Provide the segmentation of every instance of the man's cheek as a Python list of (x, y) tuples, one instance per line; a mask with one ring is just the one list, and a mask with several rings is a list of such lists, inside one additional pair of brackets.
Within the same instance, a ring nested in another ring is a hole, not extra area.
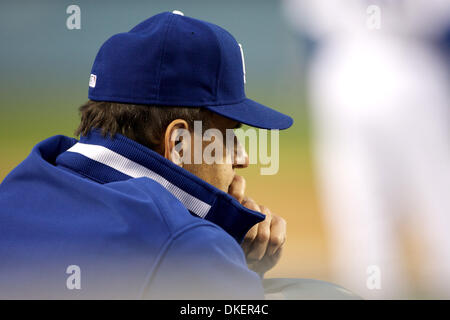
[(233, 171), (231, 166), (223, 164), (218, 164), (220, 165), (215, 164), (217, 165), (212, 165), (212, 169), (211, 174), (216, 182), (216, 186), (220, 189), (225, 192), (228, 192), (228, 190), (232, 182), (233, 178)]

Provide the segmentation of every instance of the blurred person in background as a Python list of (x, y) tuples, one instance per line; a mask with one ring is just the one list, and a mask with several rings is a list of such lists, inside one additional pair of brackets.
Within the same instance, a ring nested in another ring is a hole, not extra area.
[[(450, 2), (441, 0), (389, 1), (336, 1), (285, 0), (283, 4), (288, 19), (303, 44), (309, 43), (308, 80), (309, 95), (314, 131), (316, 162), (319, 188), (332, 258), (333, 281), (367, 298), (450, 298), (450, 147), (448, 45)], [(412, 250), (405, 250), (405, 233), (412, 242)], [(418, 281), (409, 281), (413, 270)]]

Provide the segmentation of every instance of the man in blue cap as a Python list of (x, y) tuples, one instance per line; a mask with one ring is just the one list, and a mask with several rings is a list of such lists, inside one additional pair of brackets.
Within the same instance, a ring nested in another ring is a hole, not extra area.
[[(176, 148), (175, 139), (182, 131), (192, 133), (196, 121), (201, 121), (202, 131), (213, 128), (224, 134), (242, 124), (268, 129), (286, 129), (292, 125), (292, 118), (246, 98), (244, 90), (245, 70), (242, 48), (228, 32), (214, 24), (187, 17), (176, 11), (162, 13), (147, 19), (128, 32), (114, 35), (102, 45), (94, 62), (89, 82), (89, 101), (80, 108), (81, 122), (77, 131), (80, 140), (63, 136), (54, 136), (36, 145), (29, 156), (6, 177), (0, 186), (0, 297), (17, 298), (264, 298), (261, 276), (279, 261), (286, 234), (286, 222), (245, 195), (245, 180), (234, 171), (248, 166), (248, 156), (236, 140), (231, 150), (223, 143), (223, 160), (212, 163), (186, 161), (187, 152), (195, 149), (192, 141), (179, 139), (183, 149)], [(200, 151), (209, 144), (202, 141)]]

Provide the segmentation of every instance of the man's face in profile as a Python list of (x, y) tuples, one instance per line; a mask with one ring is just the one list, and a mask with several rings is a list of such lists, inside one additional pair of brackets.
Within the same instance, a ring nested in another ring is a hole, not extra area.
[[(248, 165), (248, 155), (233, 133), (233, 143), (230, 145), (226, 138), (227, 132), (239, 126), (239, 122), (214, 114), (213, 113), (210, 127), (220, 131), (222, 135), (223, 139), (218, 139), (214, 135), (209, 142), (201, 138), (195, 139), (199, 132), (194, 132), (191, 136), (190, 146), (191, 150), (191, 161), (182, 164), (182, 167), (208, 183), (227, 193), (231, 184), (235, 176), (235, 168), (246, 168)], [(217, 155), (212, 152), (212, 156), (216, 156), (216, 160), (211, 163), (205, 162), (203, 156), (201, 163), (196, 164), (194, 160), (194, 143), (198, 143), (201, 140), (201, 151), (203, 155), (208, 153), (205, 149), (212, 143), (220, 144), (222, 151), (221, 161), (217, 161)]]

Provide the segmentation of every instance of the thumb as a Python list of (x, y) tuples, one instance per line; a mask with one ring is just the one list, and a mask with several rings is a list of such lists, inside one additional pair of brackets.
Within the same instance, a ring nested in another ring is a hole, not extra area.
[(245, 179), (241, 176), (237, 175), (235, 175), (230, 185), (228, 190), (228, 194), (229, 194), (235, 198), (241, 203), (242, 203), (245, 197), (245, 193), (246, 183)]

